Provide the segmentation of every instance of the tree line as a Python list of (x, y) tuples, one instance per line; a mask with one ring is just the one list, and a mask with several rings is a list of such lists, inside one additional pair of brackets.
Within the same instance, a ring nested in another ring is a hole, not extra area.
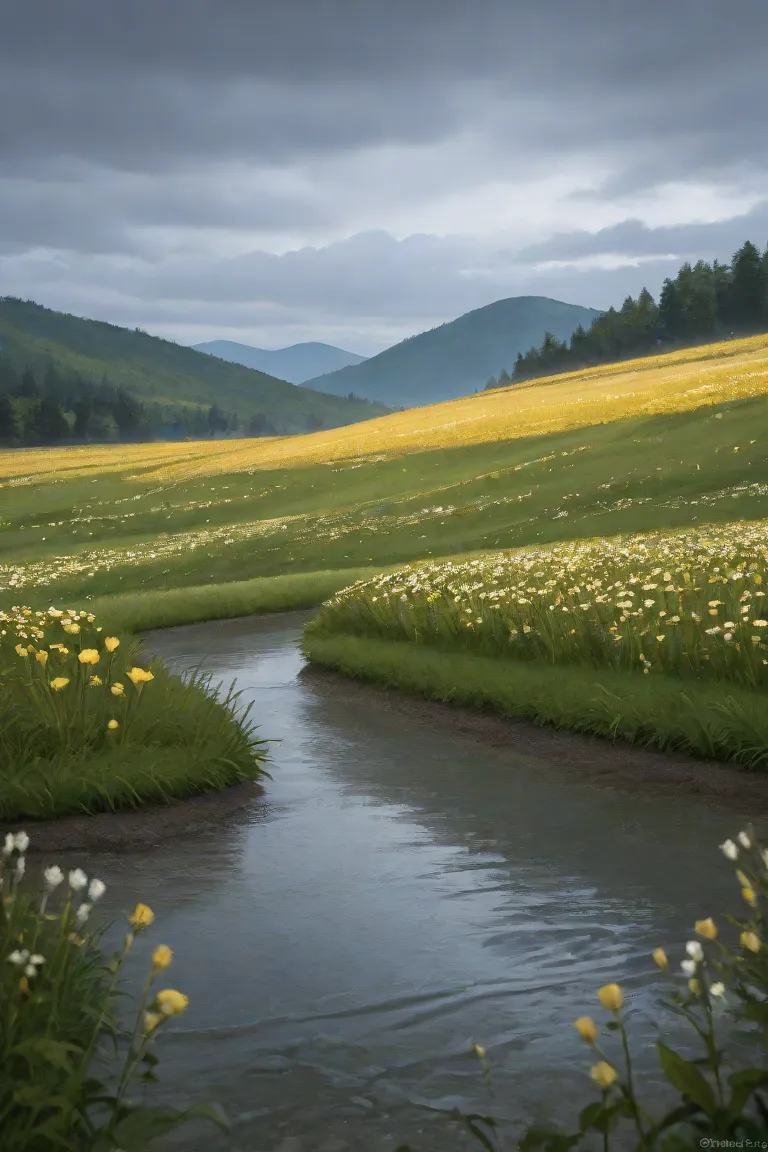
[[(0, 446), (37, 446), (99, 442), (140, 442), (154, 439), (215, 438), (226, 436), (274, 436), (280, 432), (262, 412), (243, 420), (237, 412), (227, 412), (214, 403), (209, 406), (167, 405), (151, 402), (145, 404), (124, 388), (111, 385), (106, 375), (98, 382), (87, 380), (75, 371), (68, 371), (49, 361), (44, 367), (17, 369), (6, 359), (0, 356)], [(306, 417), (306, 431), (317, 431), (324, 425), (321, 418), (311, 414)]]
[(683, 263), (674, 279), (665, 278), (658, 303), (645, 287), (635, 299), (628, 295), (620, 309), (610, 308), (594, 320), (587, 331), (580, 324), (567, 343), (560, 341), (548, 331), (540, 347), (518, 354), (511, 374), (505, 370), (488, 382), (485, 388), (494, 388), (538, 377), (585, 368), (664, 350), (665, 346), (689, 344), (735, 335), (744, 335), (768, 330), (768, 246), (763, 254), (748, 240), (734, 255), (730, 265), (700, 260), (694, 265)]

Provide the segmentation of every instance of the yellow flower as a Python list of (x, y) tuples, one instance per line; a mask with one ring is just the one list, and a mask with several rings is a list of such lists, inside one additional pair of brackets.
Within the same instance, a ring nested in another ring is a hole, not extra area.
[(697, 996), (701, 994), (701, 986), (699, 981), (693, 977), (688, 980), (688, 986), (691, 993)]
[(718, 935), (718, 930), (711, 917), (706, 919), (695, 922), (695, 932), (705, 938), (712, 940), (716, 939)]
[(75, 623), (70, 623), (62, 625), (64, 631), (70, 634), (78, 634), (80, 631), (80, 625)]
[(594, 1082), (600, 1087), (605, 1090), (610, 1088), (617, 1078), (617, 1073), (606, 1061), (601, 1061), (592, 1067), (590, 1071), (590, 1075)]
[(97, 687), (101, 686), (103, 684), (103, 680), (97, 675), (92, 675), (89, 680), (89, 684), (92, 686)]
[(120, 644), (120, 640), (115, 637), (106, 637), (104, 641), (104, 645), (107, 651), (110, 653), (114, 652)]
[(171, 964), (173, 956), (172, 950), (166, 945), (160, 945), (153, 951), (152, 959), (153, 973), (157, 974), (165, 970)]
[(148, 1011), (144, 1013), (143, 1022), (145, 1033), (149, 1034), (162, 1022), (163, 1018), (162, 1014), (155, 1012)]
[(116, 682), (111, 686), (110, 690), (113, 695), (117, 697), (124, 695), (124, 687), (122, 683)]
[(63, 677), (56, 677), (50, 681), (50, 687), (57, 692), (65, 688), (69, 683), (69, 678)]
[(757, 901), (754, 890), (749, 887), (744, 887), (742, 890), (742, 896), (749, 905), (754, 907), (756, 905)]
[(142, 903), (138, 903), (132, 915), (129, 919), (131, 925), (138, 930), (151, 925), (154, 920), (154, 914), (148, 906)]
[(132, 682), (137, 689), (140, 684), (153, 680), (154, 678), (152, 673), (140, 667), (134, 667), (126, 673), (128, 677)]
[(26, 648), (20, 644), (16, 644), (15, 650), (19, 656), (25, 658), (28, 656), (28, 652)]
[(590, 1044), (594, 1044), (598, 1037), (599, 1031), (594, 1021), (591, 1017), (586, 1016), (578, 1018), (574, 1023), (574, 1026), (583, 1040)]
[(35, 659), (44, 667), (49, 657), (48, 651), (41, 650), (36, 653)]
[(753, 932), (749, 931), (741, 932), (740, 941), (742, 947), (755, 953), (759, 952), (761, 945), (759, 937)]
[(78, 659), (81, 664), (95, 664), (99, 662), (100, 656), (97, 650), (93, 649), (83, 649), (78, 655)]
[(482, 1046), (474, 1042), (470, 1047), (470, 1051), (479, 1059), (484, 1059), (486, 1055), (486, 1049)]
[(164, 1016), (171, 1016), (179, 1014), (188, 1006), (189, 1001), (186, 995), (173, 989), (166, 989), (158, 992), (156, 996), (156, 1003), (159, 1010)]
[(113, 731), (119, 728), (119, 722), (115, 719), (110, 719), (107, 726), (109, 730)]
[(665, 970), (668, 968), (668, 958), (663, 948), (660, 947), (655, 949), (652, 955), (653, 960), (660, 969)]
[(621, 1008), (623, 1001), (623, 995), (620, 986), (614, 983), (605, 985), (599, 990), (598, 995), (600, 1002), (604, 1008), (611, 1010), (617, 1010)]

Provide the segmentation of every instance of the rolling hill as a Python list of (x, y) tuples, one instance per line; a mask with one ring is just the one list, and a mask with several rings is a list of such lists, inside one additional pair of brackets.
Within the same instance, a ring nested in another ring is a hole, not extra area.
[(169, 420), (181, 409), (207, 408), (214, 403), (228, 412), (235, 412), (244, 420), (261, 414), (278, 433), (304, 432), (309, 427), (336, 427), (372, 418), (386, 410), (381, 406), (303, 388), (264, 373), (213, 357), (143, 332), (47, 309), (33, 302), (9, 297), (0, 298), (0, 355), (18, 370), (29, 368), (42, 375), (50, 363), (61, 372), (76, 373), (95, 384), (103, 380), (162, 410)]
[(264, 372), (295, 384), (300, 384), (309, 379), (324, 374), (332, 373), (344, 367), (356, 365), (364, 361), (365, 357), (321, 342), (303, 342), (272, 351), (226, 340), (214, 340), (192, 346), (197, 351)]
[(384, 404), (389, 408), (422, 406), (467, 395), (481, 388), (504, 368), (511, 369), (516, 355), (540, 344), (548, 330), (560, 339), (567, 339), (580, 323), (587, 328), (600, 313), (596, 310), (537, 296), (523, 296), (504, 299), (465, 314), (455, 320), (410, 338), (358, 364), (306, 380), (303, 386), (339, 395), (353, 394)]

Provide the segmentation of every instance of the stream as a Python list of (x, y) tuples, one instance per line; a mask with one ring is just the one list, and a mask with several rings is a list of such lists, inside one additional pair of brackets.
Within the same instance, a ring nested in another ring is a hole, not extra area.
[[(76, 861), (110, 885), (102, 903), (108, 913), (128, 910), (140, 899), (155, 909), (156, 924), (136, 942), (134, 968), (144, 970), (152, 946), (165, 941), (176, 954), (165, 981), (190, 995), (190, 1008), (157, 1039), (163, 1100), (180, 1104), (204, 1097), (222, 1103), (234, 1125), (228, 1136), (197, 1122), (173, 1139), (170, 1146), (198, 1152), (390, 1152), (407, 1139), (414, 1152), (458, 1152), (479, 1147), (443, 1114), (455, 1106), (499, 1116), (507, 1140), (535, 1117), (572, 1119), (596, 1094), (586, 1074), (590, 1054), (571, 1024), (582, 1013), (605, 1017), (595, 997), (598, 985), (615, 980), (623, 985), (647, 1091), (655, 1092), (653, 1037), (647, 1017), (664, 985), (649, 956), (659, 943), (678, 957), (695, 919), (733, 906), (734, 881), (716, 846), (738, 830), (731, 815), (689, 797), (657, 799), (579, 783), (564, 765), (481, 745), (470, 737), (434, 730), (427, 719), (401, 718), (349, 695), (342, 678), (307, 676), (297, 644), (305, 614), (176, 628), (147, 637), (147, 648), (181, 672), (201, 665), (228, 685), (235, 678), (267, 738), (276, 742), (264, 795), (221, 827), (136, 852), (76, 854)], [(485, 1046), (493, 1069), (487, 1083), (468, 1047), (473, 1040)]]

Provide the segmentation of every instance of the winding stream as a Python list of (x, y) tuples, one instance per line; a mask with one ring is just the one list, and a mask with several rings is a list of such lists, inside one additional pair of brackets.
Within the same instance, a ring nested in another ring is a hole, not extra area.
[[(559, 765), (482, 747), (467, 737), (433, 731), (426, 721), (398, 719), (347, 696), (344, 681), (302, 676), (297, 643), (304, 617), (293, 615), (175, 629), (152, 636), (147, 645), (180, 671), (202, 664), (219, 679), (238, 682), (274, 746), (273, 780), (253, 808), (202, 836), (176, 838), (151, 851), (76, 856), (111, 886), (104, 902), (111, 913), (141, 899), (155, 908), (157, 926), (136, 944), (139, 952), (163, 940), (175, 950), (172, 985), (189, 993), (191, 1009), (159, 1042), (164, 1099), (211, 1098), (221, 1102), (235, 1122), (230, 1136), (218, 1136), (208, 1125), (186, 1129), (174, 1147), (232, 1152), (389, 1152), (407, 1138), (416, 1152), (450, 1152), (477, 1147), (435, 1110), (461, 1106), (506, 1117), (513, 1131), (536, 1115), (571, 1117), (593, 1094), (585, 1075), (589, 1057), (570, 1022), (585, 1011), (600, 1015), (594, 989), (616, 979), (631, 993), (630, 1017), (644, 1042), (646, 1065), (652, 1038), (642, 1018), (661, 990), (648, 955), (659, 942), (675, 948), (688, 938), (693, 919), (732, 904), (733, 882), (716, 845), (737, 829), (731, 816), (686, 797), (672, 802), (578, 784)], [(472, 1039), (484, 1044), (493, 1063), (493, 1100), (467, 1047)]]

